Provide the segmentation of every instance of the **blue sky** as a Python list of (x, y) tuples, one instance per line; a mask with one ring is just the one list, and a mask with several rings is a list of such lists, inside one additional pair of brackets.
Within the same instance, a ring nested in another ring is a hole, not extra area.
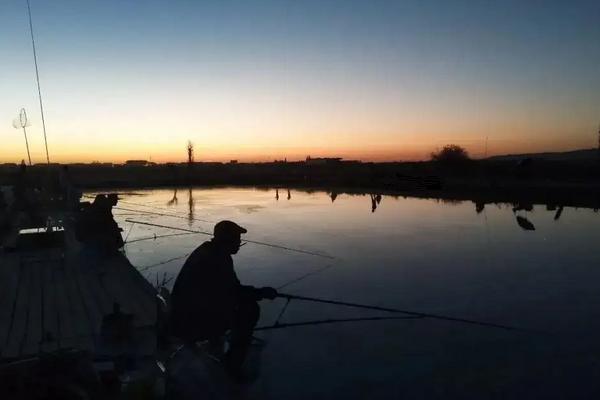
[[(480, 155), (487, 136), (491, 153), (554, 150), (593, 146), (600, 115), (600, 1), (338, 1), (51, 1), (31, 0), (51, 153), (59, 160), (116, 160), (153, 156), (160, 161), (180, 158), (188, 138), (206, 149), (206, 159), (264, 159), (339, 154), (350, 158), (375, 159), (421, 158), (448, 141), (464, 145), (475, 155)], [(0, 150), (0, 161), (20, 161), (24, 149), (22, 137), (9, 124), (23, 106), (32, 117), (31, 138), (36, 159), (42, 154), (39, 117), (25, 0), (5, 0), (0, 11), (0, 53), (4, 55), (0, 83), (0, 133), (5, 144)]]

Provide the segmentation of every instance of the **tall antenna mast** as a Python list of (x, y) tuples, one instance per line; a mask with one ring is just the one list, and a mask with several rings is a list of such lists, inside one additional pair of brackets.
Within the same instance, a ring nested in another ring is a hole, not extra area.
[(27, 4), (30, 30), (32, 45), (35, 68), (37, 85), (39, 100), (41, 114), (42, 126), (44, 137), (47, 160), (47, 163), (50, 164), (49, 157), (46, 131), (44, 115), (42, 96), (41, 91), (40, 84), (36, 50), (32, 22), (31, 12), (30, 5), (30, 0), (26, 0)]

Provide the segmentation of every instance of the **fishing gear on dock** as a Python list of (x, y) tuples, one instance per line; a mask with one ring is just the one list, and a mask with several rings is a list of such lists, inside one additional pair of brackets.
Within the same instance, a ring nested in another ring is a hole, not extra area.
[(480, 321), (434, 314), (391, 308), (376, 306), (353, 303), (317, 298), (278, 293), (278, 297), (290, 300), (300, 300), (320, 303), (337, 305), (358, 308), (411, 315), (417, 317), (428, 318), (477, 325), (527, 333), (543, 334), (546, 332), (535, 331), (507, 325), (486, 322)]
[[(335, 257), (329, 255), (313, 252), (306, 250), (298, 249), (280, 245), (264, 242), (244, 239), (244, 242), (280, 249), (288, 251), (300, 253), (330, 259), (335, 259)], [(136, 220), (126, 219), (126, 223), (127, 222), (162, 228), (177, 230), (185, 232), (202, 234), (204, 235), (213, 236), (213, 233), (202, 231), (183, 228), (165, 225), (157, 224), (150, 223)]]

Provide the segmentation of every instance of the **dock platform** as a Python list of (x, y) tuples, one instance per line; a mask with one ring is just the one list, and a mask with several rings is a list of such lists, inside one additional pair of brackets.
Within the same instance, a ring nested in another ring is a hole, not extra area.
[[(155, 290), (119, 251), (109, 255), (96, 253), (77, 244), (74, 238), (65, 235), (64, 245), (42, 249), (21, 250), (0, 254), (0, 363), (32, 357), (65, 349), (83, 350), (90, 353), (94, 359), (109, 358), (124, 352), (136, 357), (152, 356), (156, 351), (156, 336), (155, 332), (156, 316)], [(117, 337), (120, 330), (126, 329), (131, 333), (126, 342), (115, 345), (114, 341), (106, 340), (107, 336), (115, 336), (115, 328)], [(111, 321), (116, 322), (116, 327), (110, 327)]]

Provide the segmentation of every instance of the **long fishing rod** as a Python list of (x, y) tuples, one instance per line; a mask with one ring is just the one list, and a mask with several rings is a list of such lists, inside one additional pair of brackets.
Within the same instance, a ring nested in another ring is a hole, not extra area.
[[(175, 218), (182, 219), (189, 221), (190, 219), (188, 216), (184, 216), (171, 213), (161, 213), (153, 211), (144, 210), (127, 208), (117, 206), (113, 206), (112, 209), (115, 210), (134, 212), (135, 214), (142, 215), (144, 214), (162, 216)], [(152, 208), (160, 210), (166, 210), (163, 208), (150, 206), (139, 203), (130, 202), (119, 199), (118, 202), (123, 203), (140, 206)], [(196, 218), (195, 217), (190, 220), (209, 223), (215, 223), (212, 221)], [(83, 195), (83, 197), (90, 198), (94, 198), (94, 196), (87, 195)]]
[[(335, 257), (328, 255), (323, 254), (300, 249), (293, 248), (275, 244), (264, 242), (244, 239), (243, 241), (249, 243), (280, 249), (288, 251), (300, 253), (330, 259), (335, 259)], [(213, 236), (213, 233), (202, 231), (183, 228), (151, 223), (128, 219), (126, 219), (126, 222), (135, 223), (144, 225), (157, 227), (176, 230), (193, 233), (204, 234), (202, 235)]]
[(29, 23), (31, 39), (33, 54), (36, 76), (36, 78), (38, 93), (42, 124), (47, 160), (48, 165), (50, 164), (45, 123), (43, 104), (40, 83), (38, 66), (34, 35), (33, 29), (32, 18), (31, 14), (30, 1), (26, 0), (27, 4)]
[(323, 299), (279, 293), (277, 297), (284, 298), (290, 300), (301, 300), (327, 304), (331, 304), (357, 308), (397, 313), (401, 313), (417, 317), (428, 318), (443, 320), (496, 328), (507, 330), (524, 332), (529, 333), (535, 333), (539, 334), (544, 332), (537, 331), (499, 324), (461, 318), (451, 317), (442, 315), (417, 312), (406, 310), (368, 305)]
[(276, 286), (276, 290), (279, 290), (303, 280), (313, 275), (318, 274), (334, 266), (332, 265), (334, 264), (329, 264), (325, 266), (316, 270), (309, 272), (301, 276), (287, 282), (277, 287)]
[[(190, 219), (191, 218), (185, 216), (167, 213), (162, 213), (150, 211), (142, 210), (137, 210), (133, 209), (114, 206), (112, 209), (117, 210), (127, 211), (134, 212), (141, 214), (155, 215), (175, 218), (184, 219), (189, 221)], [(201, 222), (210, 223), (214, 223), (214, 221), (205, 220), (196, 218), (192, 218), (192, 220)]]
[(183, 255), (174, 257), (157, 263), (146, 266), (140, 267), (139, 272), (144, 272), (149, 269), (164, 265), (173, 261), (174, 261), (185, 258), (191, 254), (191, 252), (189, 252)]
[(177, 236), (190, 235), (194, 234), (195, 233), (187, 232), (182, 232), (180, 233), (176, 233), (160, 235), (155, 235), (151, 237), (146, 237), (129, 240), (124, 241), (124, 244), (128, 244), (138, 242), (149, 240), (155, 240), (161, 238)]
[(332, 319), (314, 320), (291, 323), (280, 323), (268, 326), (255, 327), (254, 331), (261, 331), (279, 329), (291, 327), (308, 326), (335, 323), (351, 322), (372, 321), (399, 320), (406, 320), (419, 319), (424, 317), (414, 316), (405, 316), (403, 317), (366, 317), (356, 318), (336, 319)]

